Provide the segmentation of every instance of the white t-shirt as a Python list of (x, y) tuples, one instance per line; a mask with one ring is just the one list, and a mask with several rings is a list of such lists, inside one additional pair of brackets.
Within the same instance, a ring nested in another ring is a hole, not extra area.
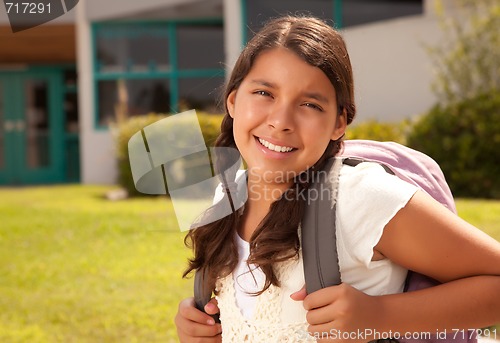
[[(394, 216), (411, 199), (417, 188), (389, 174), (380, 166), (374, 163), (362, 163), (355, 167), (343, 165), (340, 173), (336, 219), (337, 249), (342, 282), (346, 283), (370, 295), (378, 295), (400, 293), (403, 289), (407, 270), (387, 259), (372, 261), (373, 249), (380, 240), (385, 226)], [(246, 261), (249, 255), (249, 244), (237, 235), (239, 262), (233, 273), (236, 303), (244, 318), (248, 319), (252, 318), (258, 298), (249, 294), (262, 289), (265, 277), (261, 270), (253, 267), (250, 274)], [(306, 313), (300, 302), (292, 300), (289, 295), (303, 287), (304, 277), (302, 259), (300, 258), (288, 271), (284, 280), (281, 280), (283, 296), (281, 316), (284, 323), (302, 321)]]

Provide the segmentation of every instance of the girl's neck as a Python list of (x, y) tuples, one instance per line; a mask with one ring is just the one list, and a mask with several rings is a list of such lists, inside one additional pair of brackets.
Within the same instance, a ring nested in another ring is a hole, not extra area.
[(247, 241), (249, 241), (252, 235), (269, 211), (271, 204), (280, 198), (283, 193), (291, 186), (291, 183), (276, 183), (262, 182), (262, 180), (256, 180), (250, 176), (247, 181), (248, 193), (248, 198), (246, 202), (241, 224), (238, 230), (240, 237)]

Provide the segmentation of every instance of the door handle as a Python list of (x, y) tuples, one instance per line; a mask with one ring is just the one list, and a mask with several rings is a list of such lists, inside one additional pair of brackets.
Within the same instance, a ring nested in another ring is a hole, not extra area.
[(16, 127), (16, 124), (12, 121), (5, 121), (4, 124), (4, 128), (5, 132), (9, 132), (13, 131)]

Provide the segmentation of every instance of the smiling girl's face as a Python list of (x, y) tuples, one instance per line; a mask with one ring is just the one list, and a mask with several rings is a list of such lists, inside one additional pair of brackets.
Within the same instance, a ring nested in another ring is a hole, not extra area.
[(330, 140), (336, 140), (344, 134), (346, 126), (345, 116), (338, 114), (335, 89), (322, 70), (309, 64), (290, 51), (284, 48), (275, 48), (263, 52), (256, 58), (253, 66), (237, 90), (232, 91), (227, 98), (227, 106), (230, 116), (234, 119), (233, 128), (235, 142), (250, 171), (249, 176), (261, 176), (261, 180), (268, 182), (283, 182), (288, 185), (292, 182), (292, 178), (314, 165), (323, 154)]

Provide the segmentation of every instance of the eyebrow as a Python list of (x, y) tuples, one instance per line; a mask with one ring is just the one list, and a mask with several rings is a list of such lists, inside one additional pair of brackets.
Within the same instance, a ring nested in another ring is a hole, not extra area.
[(329, 102), (328, 98), (323, 95), (319, 93), (313, 92), (306, 92), (304, 95), (309, 98), (311, 98), (321, 102), (328, 103), (330, 103)]
[[(328, 103), (329, 103), (329, 99), (325, 96), (319, 93), (315, 92), (307, 92), (303, 94), (305, 95), (304, 96), (321, 102)], [(273, 83), (265, 80), (259, 79), (254, 79), (249, 82), (252, 83), (257, 84), (271, 88), (277, 88), (277, 86)]]
[(252, 82), (250, 83), (255, 83), (261, 85), (271, 88), (277, 88), (277, 86), (273, 83), (265, 80), (259, 79), (255, 79), (250, 81)]

